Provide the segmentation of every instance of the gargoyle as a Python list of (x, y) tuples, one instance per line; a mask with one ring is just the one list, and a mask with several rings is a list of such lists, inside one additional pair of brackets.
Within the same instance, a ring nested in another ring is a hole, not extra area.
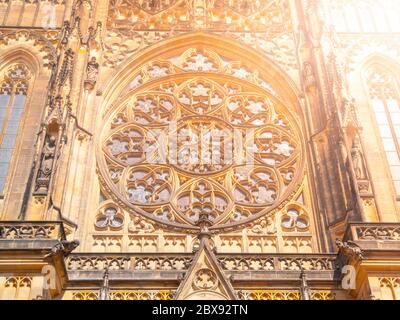
[(75, 248), (79, 246), (80, 242), (78, 240), (74, 240), (70, 241), (62, 240), (64, 241), (60, 241), (55, 245), (51, 248), (49, 253), (45, 255), (45, 258), (54, 256), (60, 253), (65, 257), (69, 255)]
[(362, 260), (363, 258), (363, 253), (361, 248), (354, 242), (350, 240), (349, 240), (345, 242), (339, 239), (336, 239), (336, 244), (339, 249), (339, 251), (342, 251), (344, 255), (349, 257), (354, 258), (357, 260)]

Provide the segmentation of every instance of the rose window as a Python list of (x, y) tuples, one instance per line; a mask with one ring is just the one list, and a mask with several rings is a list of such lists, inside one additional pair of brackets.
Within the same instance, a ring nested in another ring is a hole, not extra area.
[[(98, 154), (100, 174), (104, 192), (124, 209), (147, 217), (157, 222), (188, 230), (199, 228), (197, 224), (201, 215), (207, 217), (211, 229), (227, 228), (235, 225), (248, 223), (267, 214), (288, 200), (298, 186), (303, 169), (303, 163), (301, 138), (294, 112), (263, 87), (250, 84), (245, 77), (221, 76), (214, 71), (211, 61), (205, 71), (197, 71), (200, 57), (193, 56), (186, 62), (188, 73), (172, 76), (157, 76), (153, 80), (128, 92), (118, 105), (108, 112), (100, 139), (101, 145)], [(293, 227), (302, 228), (306, 222), (289, 212), (284, 223), (289, 228)], [(99, 226), (112, 222), (111, 214), (99, 222)]]

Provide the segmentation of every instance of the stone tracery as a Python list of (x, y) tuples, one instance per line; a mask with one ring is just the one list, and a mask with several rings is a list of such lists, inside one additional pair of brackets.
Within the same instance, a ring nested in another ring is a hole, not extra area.
[[(23, 73), (16, 73), (1, 85), (3, 99), (11, 93), (26, 95), (27, 126), (18, 130), (22, 148), (15, 148), (16, 165), (0, 198), (1, 215), (6, 221), (0, 223), (0, 241), (10, 249), (0, 281), (0, 298), (127, 299), (177, 299), (190, 297), (174, 290), (184, 275), (197, 294), (192, 297), (222, 298), (212, 293), (232, 282), (226, 298), (261, 299), (399, 299), (399, 275), (392, 271), (399, 239), (398, 199), (385, 188), (391, 183), (390, 170), (399, 170), (393, 147), (389, 164), (375, 160), (380, 128), (388, 139), (380, 102), (393, 110), (393, 125), (398, 124), (398, 93), (398, 79), (391, 79), (400, 55), (397, 13), (400, 9), (395, 0), (387, 0), (382, 4), (369, 0), (308, 1), (274, 0), (77, 0), (73, 4), (63, 0), (0, 0), (2, 26), (0, 43), (5, 71), (8, 64), (26, 64), (32, 75), (28, 86)], [(364, 252), (362, 265), (354, 258), (354, 266), (369, 275), (357, 285), (358, 290), (346, 291), (338, 288), (341, 264), (350, 256), (345, 249), (356, 245)], [(38, 270), (31, 267), (33, 253), (43, 263), (54, 263), (61, 288), (47, 292)], [(66, 258), (65, 269), (56, 256), (64, 254), (65, 237), (82, 239), (78, 252)], [(372, 105), (364, 101), (359, 72), (365, 61), (366, 77)], [(163, 157), (163, 151), (170, 151), (174, 141), (164, 133), (168, 131), (180, 133), (175, 158)], [(225, 147), (233, 147), (238, 140), (253, 151), (230, 155)], [(99, 292), (95, 284), (106, 268), (111, 271)], [(260, 275), (274, 275), (273, 288), (260, 283)], [(50, 3), (57, 17), (54, 30), (48, 30), (54, 17), (43, 9)], [(375, 252), (385, 248), (385, 261), (377, 261)], [(331, 239), (343, 238), (338, 255)], [(212, 136), (226, 139), (225, 144), (214, 146)], [(47, 86), (48, 103), (38, 98)], [(198, 256), (209, 251), (200, 270)], [(369, 126), (372, 111), (376, 111), (377, 123)], [(25, 251), (16, 261), (14, 251), (18, 247)], [(200, 249), (205, 239), (209, 241), (209, 250)], [(324, 20), (322, 9), (334, 15)], [(29, 179), (24, 196), (21, 187)], [(25, 248), (33, 240), (35, 248)], [(387, 64), (391, 66), (387, 71), (380, 69)], [(171, 286), (165, 289), (167, 277)]]
[(252, 73), (240, 62), (229, 62), (212, 50), (202, 50), (191, 48), (178, 57), (147, 63), (133, 78), (135, 84), (128, 87), (120, 103), (107, 113), (102, 150), (99, 154), (99, 169), (111, 195), (127, 211), (143, 214), (148, 218), (167, 224), (172, 222), (179, 227), (196, 226), (200, 213), (206, 213), (214, 228), (223, 228), (228, 225), (249, 222), (266, 214), (285, 200), (295, 187), (303, 167), (301, 137), (295, 119), (276, 97), (273, 89), (260, 79), (257, 73)]

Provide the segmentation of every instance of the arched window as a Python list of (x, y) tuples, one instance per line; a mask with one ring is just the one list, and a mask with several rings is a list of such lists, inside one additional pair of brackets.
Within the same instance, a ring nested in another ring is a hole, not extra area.
[(341, 32), (398, 32), (400, 29), (400, 24), (397, 18), (400, 12), (400, 8), (398, 4), (398, 0), (387, 0), (383, 1), (369, 0), (352, 0), (340, 1), (322, 0), (322, 7), (326, 15), (327, 23), (335, 26), (336, 31)]
[(367, 81), (372, 107), (380, 134), (381, 141), (387, 158), (397, 195), (400, 196), (400, 92), (395, 75), (390, 71), (379, 65), (372, 65), (367, 71)]
[(0, 81), (0, 194), (3, 194), (5, 182), (7, 177), (19, 127), (22, 113), (25, 105), (28, 88), (30, 73), (24, 64), (14, 64), (9, 66), (1, 76)]

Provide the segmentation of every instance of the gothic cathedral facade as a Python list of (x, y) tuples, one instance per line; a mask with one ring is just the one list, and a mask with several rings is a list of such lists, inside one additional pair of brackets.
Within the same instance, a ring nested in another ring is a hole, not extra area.
[(393, 0), (0, 0), (0, 299), (131, 300), (153, 299), (336, 300), (400, 300), (400, 3)]

